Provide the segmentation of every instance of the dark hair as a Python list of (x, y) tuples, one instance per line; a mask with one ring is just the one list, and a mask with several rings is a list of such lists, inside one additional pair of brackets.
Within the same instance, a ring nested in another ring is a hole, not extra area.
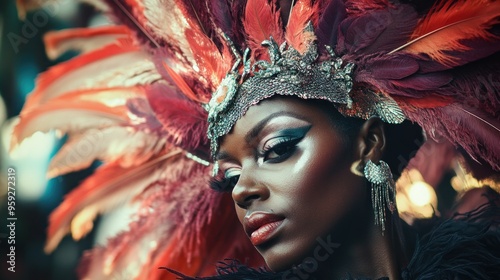
[[(424, 141), (422, 130), (419, 126), (408, 121), (398, 124), (390, 124), (384, 123), (384, 129), (386, 142), (386, 146), (383, 159), (390, 167), (395, 180), (399, 177), (411, 158), (414, 157), (419, 148)], [(344, 141), (348, 145), (356, 145), (356, 139), (365, 120), (358, 118), (344, 116), (336, 110), (332, 103), (324, 100), (311, 100), (311, 102), (328, 115), (332, 125), (339, 131), (341, 135), (345, 136)]]

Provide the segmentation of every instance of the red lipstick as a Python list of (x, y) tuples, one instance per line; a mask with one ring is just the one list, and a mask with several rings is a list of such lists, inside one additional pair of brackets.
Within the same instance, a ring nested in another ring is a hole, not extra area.
[(283, 223), (284, 217), (279, 215), (274, 214), (265, 212), (253, 212), (250, 216), (245, 216), (243, 225), (245, 230), (247, 234), (250, 238), (251, 243), (255, 246), (261, 245), (271, 239), (277, 231), (278, 227)]

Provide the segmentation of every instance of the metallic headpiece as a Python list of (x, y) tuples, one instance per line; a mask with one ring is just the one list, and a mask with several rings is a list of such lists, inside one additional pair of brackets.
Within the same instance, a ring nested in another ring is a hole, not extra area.
[[(405, 118), (404, 114), (394, 100), (365, 88), (359, 90), (357, 95), (351, 96), (350, 94), (353, 89), (352, 75), (355, 65), (350, 62), (346, 63), (334, 53), (331, 47), (326, 45), (327, 55), (319, 59), (317, 44), (312, 40), (303, 55), (284, 42), (279, 47), (272, 37), (262, 42), (263, 46), (267, 47), (270, 61), (262, 60), (257, 61), (251, 66), (248, 58), (249, 50), (247, 49), (243, 57), (239, 57), (232, 69), (221, 82), (208, 105), (208, 137), (211, 142), (212, 158), (217, 153), (219, 144), (219, 137), (226, 135), (251, 106), (275, 95), (290, 96), (296, 96), (303, 99), (318, 99), (330, 101), (343, 115), (358, 117), (366, 119), (372, 116), (378, 116), (384, 121), (390, 123), (401, 123)], [(233, 44), (229, 41), (234, 53), (238, 56)], [(240, 75), (238, 69), (243, 63), (243, 71)], [(354, 109), (353, 102), (357, 102)]]

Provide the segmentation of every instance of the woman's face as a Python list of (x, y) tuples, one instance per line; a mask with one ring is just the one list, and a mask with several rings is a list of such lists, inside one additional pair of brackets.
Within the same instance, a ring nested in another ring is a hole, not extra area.
[[(358, 159), (352, 145), (337, 132), (325, 112), (305, 101), (292, 98), (281, 97), (262, 101), (258, 105), (252, 106), (236, 124), (231, 132), (223, 138), (218, 156), (220, 167), (226, 178), (235, 182), (232, 193), (238, 217), (251, 241), (264, 258), (271, 269), (277, 271), (289, 268), (300, 263), (307, 257), (312, 257), (314, 249), (322, 245), (319, 238), (326, 242), (341, 242), (342, 231), (349, 230), (343, 227), (346, 217), (352, 217), (366, 201), (366, 190), (363, 179), (353, 174), (350, 170), (351, 163)], [(321, 255), (327, 254), (326, 249)]]

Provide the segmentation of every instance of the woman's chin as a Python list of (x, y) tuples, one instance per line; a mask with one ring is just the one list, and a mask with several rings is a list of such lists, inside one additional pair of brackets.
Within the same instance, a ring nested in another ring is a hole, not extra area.
[(287, 270), (295, 266), (300, 264), (303, 259), (301, 254), (297, 254), (296, 250), (292, 250), (284, 248), (279, 247), (290, 247), (286, 246), (274, 246), (272, 247), (261, 251), (261, 255), (262, 255), (267, 265), (272, 271), (277, 272)]

